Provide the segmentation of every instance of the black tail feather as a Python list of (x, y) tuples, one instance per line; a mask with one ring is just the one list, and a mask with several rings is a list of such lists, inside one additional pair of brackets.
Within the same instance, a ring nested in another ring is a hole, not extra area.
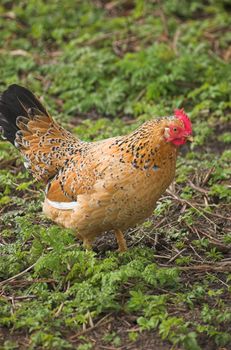
[(15, 135), (18, 130), (16, 123), (17, 117), (20, 116), (28, 117), (28, 110), (30, 108), (39, 110), (43, 114), (48, 115), (47, 111), (43, 106), (33, 94), (32, 92), (25, 88), (15, 84), (13, 84), (6, 90), (0, 95), (0, 132), (2, 131), (4, 137), (8, 140), (14, 145)]

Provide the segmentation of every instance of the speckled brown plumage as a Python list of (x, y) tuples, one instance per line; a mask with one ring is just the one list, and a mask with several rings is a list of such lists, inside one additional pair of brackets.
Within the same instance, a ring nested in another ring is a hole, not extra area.
[[(78, 154), (50, 182), (47, 193), (47, 198), (53, 201), (77, 201), (78, 205), (75, 211), (61, 211), (52, 207), (45, 200), (44, 211), (51, 219), (60, 224), (65, 223), (65, 227), (77, 228), (81, 236), (91, 238), (105, 231), (116, 229), (124, 230), (143, 220), (151, 214), (159, 197), (172, 181), (174, 176), (177, 151), (175, 147), (162, 141), (162, 131), (167, 122), (164, 118), (161, 122), (148, 122), (131, 135), (109, 139), (89, 144), (82, 144), (82, 155)], [(153, 139), (153, 131), (155, 131), (155, 136)]]
[(26, 166), (36, 179), (44, 181), (47, 185), (43, 211), (49, 218), (58, 224), (76, 230), (78, 237), (84, 241), (86, 246), (89, 246), (96, 236), (106, 231), (115, 230), (120, 250), (126, 250), (126, 245), (121, 232), (141, 222), (153, 212), (156, 202), (172, 181), (174, 177), (177, 154), (177, 147), (170, 142), (166, 142), (165, 133), (171, 123), (182, 128), (182, 121), (174, 117), (155, 119), (147, 122), (129, 135), (116, 137), (92, 143), (83, 142), (73, 136), (55, 122), (48, 113), (35, 108), (31, 108), (28, 103), (21, 102), (25, 110), (24, 117), (16, 117), (16, 125), (19, 131), (16, 132), (15, 144), (24, 156)]

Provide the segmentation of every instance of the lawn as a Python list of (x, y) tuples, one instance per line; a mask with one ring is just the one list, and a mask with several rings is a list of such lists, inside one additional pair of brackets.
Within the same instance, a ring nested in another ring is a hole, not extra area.
[(172, 115), (175, 108), (185, 108), (193, 123), (194, 142), (181, 148), (178, 159), (175, 181), (161, 198), (152, 216), (141, 225), (125, 232), (129, 248), (126, 253), (118, 254), (114, 235), (110, 232), (98, 238), (92, 251), (86, 251), (71, 230), (65, 230), (53, 224), (41, 213), (44, 185), (36, 182), (24, 168), (22, 159), (16, 149), (6, 141), (0, 141), (0, 346), (2, 350), (21, 349), (138, 350), (167, 350), (171, 349), (204, 350), (231, 349), (231, 191), (230, 187), (231, 167), (231, 6), (229, 0), (188, 1), (166, 0), (110, 0), (79, 1), (63, 0), (2, 0), (0, 6), (0, 91), (15, 82), (29, 88), (39, 97), (56, 120), (83, 140), (91, 141), (128, 133), (146, 121), (159, 116)]

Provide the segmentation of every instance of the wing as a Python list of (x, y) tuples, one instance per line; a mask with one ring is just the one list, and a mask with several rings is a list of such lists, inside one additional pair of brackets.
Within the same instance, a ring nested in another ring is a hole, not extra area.
[(115, 149), (112, 150), (110, 146), (114, 139), (114, 138), (99, 142), (88, 144), (88, 147), (85, 147), (81, 155), (73, 158), (66, 167), (62, 169), (48, 184), (46, 192), (47, 199), (51, 201), (51, 205), (59, 209), (68, 209), (68, 202), (72, 206), (74, 202), (77, 202), (80, 195), (92, 196), (99, 195), (102, 201), (104, 197), (113, 197), (114, 193), (123, 186), (123, 182), (127, 182), (131, 181), (130, 177), (132, 177), (132, 168), (130, 164), (120, 162), (120, 156), (119, 152), (115, 152)]

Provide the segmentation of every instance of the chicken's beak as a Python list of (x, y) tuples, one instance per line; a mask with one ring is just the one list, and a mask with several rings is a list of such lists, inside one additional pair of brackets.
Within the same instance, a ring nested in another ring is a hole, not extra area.
[(193, 136), (191, 135), (190, 135), (186, 137), (187, 139), (187, 141), (193, 142), (194, 140)]

